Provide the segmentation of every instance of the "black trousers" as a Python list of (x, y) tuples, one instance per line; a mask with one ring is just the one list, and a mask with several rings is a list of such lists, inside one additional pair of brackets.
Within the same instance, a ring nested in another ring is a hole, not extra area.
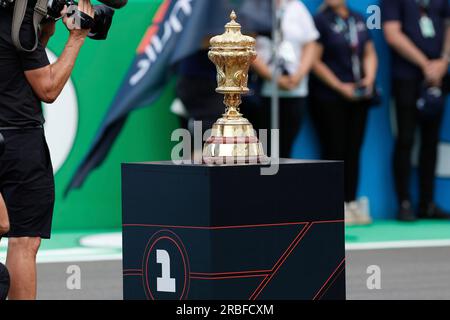
[(438, 140), (443, 116), (443, 112), (439, 115), (433, 118), (426, 118), (420, 117), (416, 105), (418, 99), (420, 94), (420, 81), (414, 80), (404, 80), (394, 79), (393, 84), (393, 95), (395, 100), (396, 110), (396, 119), (398, 130), (398, 134), (395, 146), (394, 157), (394, 172), (397, 195), (399, 201), (410, 200), (410, 178), (412, 166), (411, 161), (411, 155), (415, 140), (416, 128), (420, 129), (421, 142), (419, 164), (420, 196), (420, 203), (426, 205), (433, 201), (434, 197), (434, 188)]
[(325, 101), (315, 98), (311, 98), (311, 114), (316, 127), (321, 144), (322, 150), (322, 158), (328, 160), (343, 160), (345, 163), (345, 201), (350, 202), (355, 200), (359, 181), (360, 169), (360, 153), (365, 134), (368, 111), (368, 107), (366, 103), (361, 103), (351, 102), (341, 99), (331, 102)]
[[(306, 105), (306, 98), (280, 98), (279, 112), (280, 128), (280, 158), (291, 158), (292, 156), (293, 145), (297, 136), (299, 133)], [(270, 130), (271, 126), (271, 99), (267, 98), (263, 98), (263, 109), (259, 111), (249, 112), (248, 115), (249, 120), (254, 119), (255, 123), (252, 124), (258, 129), (266, 129)], [(270, 154), (270, 146), (267, 146), (266, 151), (269, 156)], [(270, 133), (267, 134), (270, 140)]]

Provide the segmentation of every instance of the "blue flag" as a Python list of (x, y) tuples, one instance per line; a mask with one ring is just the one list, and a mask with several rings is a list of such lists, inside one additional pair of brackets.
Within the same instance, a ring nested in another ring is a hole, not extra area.
[(208, 36), (222, 33), (231, 9), (229, 0), (164, 0), (161, 4), (137, 51), (137, 55), (132, 64), (105, 117), (87, 154), (79, 166), (66, 190), (66, 195), (72, 189), (81, 187), (90, 172), (104, 161), (122, 128), (130, 112), (134, 110), (148, 105), (154, 102), (161, 96), (162, 92), (173, 74), (171, 71), (176, 63), (200, 49), (203, 39)]

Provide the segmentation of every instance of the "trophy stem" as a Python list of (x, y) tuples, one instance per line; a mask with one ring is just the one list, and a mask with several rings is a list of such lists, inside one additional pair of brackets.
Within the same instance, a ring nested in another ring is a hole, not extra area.
[(241, 95), (239, 92), (238, 94), (234, 93), (235, 94), (225, 94), (224, 101), (225, 106), (226, 104), (226, 110), (224, 116), (225, 117), (229, 119), (233, 119), (240, 118), (243, 116), (240, 112), (240, 110), (239, 106), (242, 104)]

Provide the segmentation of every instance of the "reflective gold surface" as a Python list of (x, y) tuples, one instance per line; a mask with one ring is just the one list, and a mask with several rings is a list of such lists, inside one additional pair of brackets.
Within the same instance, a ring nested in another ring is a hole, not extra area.
[(256, 57), (255, 47), (256, 43), (254, 38), (242, 35), (240, 24), (236, 22), (237, 17), (234, 11), (230, 15), (231, 21), (225, 25), (225, 34), (214, 37), (210, 40), (211, 47), (208, 55), (210, 60), (216, 65), (218, 86), (216, 92), (224, 94), (225, 113), (213, 126), (211, 136), (205, 144), (203, 151), (203, 159), (205, 163), (210, 164), (263, 163), (268, 161), (261, 144), (256, 137), (256, 133), (251, 123), (240, 114), (241, 95), (249, 92), (248, 86), (248, 72), (251, 64)]

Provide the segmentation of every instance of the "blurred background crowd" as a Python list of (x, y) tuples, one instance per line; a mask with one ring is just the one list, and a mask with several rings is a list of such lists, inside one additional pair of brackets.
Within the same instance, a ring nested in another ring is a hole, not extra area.
[[(361, 150), (364, 143), (371, 109), (379, 107), (384, 99), (389, 99), (377, 83), (379, 60), (371, 29), (381, 29), (392, 56), (390, 72), (393, 113), (383, 121), (394, 123), (397, 133), (392, 155), (392, 166), (397, 204), (396, 218), (404, 222), (418, 219), (449, 219), (449, 215), (435, 203), (435, 177), (441, 129), (443, 122), (447, 90), (447, 76), (450, 58), (450, 6), (447, 0), (386, 0), (380, 2), (370, 18), (350, 8), (345, 0), (324, 0), (316, 11), (310, 12), (303, 2), (298, 0), (245, 0), (239, 10), (239, 19), (245, 32), (257, 38), (258, 59), (253, 63), (250, 85), (253, 93), (245, 100), (244, 114), (257, 129), (270, 129), (273, 125), (270, 118), (274, 116), (271, 107), (271, 98), (275, 89), (279, 100), (280, 158), (294, 158), (293, 149), (305, 118), (305, 112), (309, 114), (320, 145), (321, 158), (328, 160), (343, 160), (345, 164), (345, 182), (346, 220), (348, 224), (369, 224), (371, 220), (367, 197), (357, 199), (360, 176)], [(193, 121), (202, 121), (204, 129), (209, 129), (223, 110), (222, 97), (215, 93), (215, 67), (208, 59), (208, 37), (212, 35), (205, 35), (202, 48), (179, 63), (176, 93), (184, 108), (180, 118), (184, 127), (193, 129)], [(420, 144), (418, 152), (418, 202), (414, 204), (411, 193), (413, 166), (413, 150), (416, 143)], [(276, 87), (272, 84), (276, 65), (280, 72)], [(274, 31), (272, 15), (277, 12), (277, 22)], [(282, 35), (277, 44), (275, 31)]]
[[(107, 41), (101, 42), (87, 41), (71, 78), (61, 97), (52, 105), (44, 105), (46, 137), (49, 143), (56, 179), (55, 230), (101, 230), (118, 228), (121, 224), (121, 163), (130, 162), (170, 160), (173, 147), (180, 141), (170, 141), (175, 129), (182, 127), (191, 129), (195, 120), (203, 121), (203, 129), (208, 129), (224, 111), (221, 95), (216, 93), (216, 69), (207, 56), (209, 37), (223, 33), (231, 9), (235, 10), (243, 33), (257, 37), (258, 58), (252, 66), (249, 84), (252, 93), (245, 97), (241, 110), (257, 129), (271, 129), (273, 120), (271, 101), (273, 96), (279, 96), (280, 157), (301, 159), (343, 159), (346, 164), (345, 192), (347, 221), (351, 224), (366, 224), (373, 220), (394, 220), (411, 221), (418, 217), (446, 218), (444, 211), (450, 211), (450, 114), (446, 106), (448, 54), (447, 30), (448, 0), (292, 0), (288, 1), (258, 0), (130, 0), (126, 10), (118, 10)], [(59, 23), (55, 35), (49, 43), (49, 56), (53, 62), (62, 51), (68, 32)], [(272, 79), (275, 64), (281, 75), (274, 88)], [(279, 22), (272, 24), (274, 12)], [(279, 31), (274, 42), (274, 29)]]

